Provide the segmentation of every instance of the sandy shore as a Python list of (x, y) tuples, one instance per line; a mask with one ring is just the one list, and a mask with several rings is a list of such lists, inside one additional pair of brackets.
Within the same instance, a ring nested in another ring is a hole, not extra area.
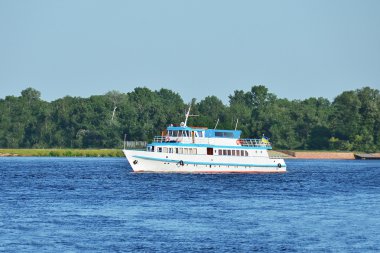
[(21, 156), (17, 154), (4, 153), (0, 153), (0, 157), (8, 157)]
[[(354, 160), (355, 158), (355, 154), (358, 154), (358, 152), (340, 152), (318, 151), (270, 151), (270, 155), (272, 152), (276, 155), (273, 156), (279, 156), (276, 154), (284, 154), (284, 156), (279, 155), (281, 156), (278, 157), (282, 157), (285, 159), (337, 159), (350, 160)], [(380, 157), (380, 153), (373, 153), (372, 155), (379, 157)]]
[(351, 160), (355, 159), (354, 154), (353, 152), (317, 152), (313, 151), (315, 152), (294, 152), (294, 156), (293, 157), (297, 159), (340, 159)]

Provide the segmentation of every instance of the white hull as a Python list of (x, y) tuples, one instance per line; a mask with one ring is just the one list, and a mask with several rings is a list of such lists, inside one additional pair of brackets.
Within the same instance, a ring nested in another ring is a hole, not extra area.
[(267, 157), (259, 156), (238, 157), (228, 156), (193, 155), (189, 155), (168, 153), (163, 153), (129, 150), (123, 150), (124, 153), (134, 172), (152, 172), (175, 173), (277, 173), (286, 172), (286, 166), (283, 159), (272, 159)]

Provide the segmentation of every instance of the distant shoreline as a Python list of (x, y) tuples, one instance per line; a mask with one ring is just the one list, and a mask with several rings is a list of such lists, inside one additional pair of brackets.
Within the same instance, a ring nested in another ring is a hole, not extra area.
[(123, 153), (121, 149), (0, 149), (0, 157), (124, 157)]
[[(0, 149), (0, 157), (124, 157), (122, 149)], [(306, 151), (276, 150), (270, 150), (268, 154), (272, 157), (287, 159), (327, 159), (336, 160), (340, 159), (347, 160), (355, 160), (355, 154), (361, 153), (359, 152), (348, 152), (326, 151)], [(380, 157), (380, 153), (375, 153), (374, 155)]]
[[(318, 150), (310, 151), (294, 151), (288, 150), (282, 151), (284, 150), (280, 151), (269, 151), (270, 156), (276, 157), (280, 157), (284, 159), (314, 159), (318, 160), (319, 159), (342, 160), (356, 160), (355, 156), (360, 156), (364, 154), (364, 152), (358, 152), (336, 151), (316, 151)], [(375, 153), (371, 154), (372, 157), (376, 157), (376, 159), (380, 159), (380, 153)]]

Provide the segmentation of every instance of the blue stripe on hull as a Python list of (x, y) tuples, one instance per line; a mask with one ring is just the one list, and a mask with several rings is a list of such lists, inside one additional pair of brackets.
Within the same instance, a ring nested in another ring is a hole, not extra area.
[[(186, 161), (182, 161), (186, 164), (204, 165), (231, 166), (240, 166), (259, 167), (278, 167), (278, 165), (276, 164), (247, 164), (227, 163), (218, 163), (212, 162), (214, 163), (208, 162), (198, 162)], [(156, 161), (169, 162), (177, 163), (182, 160), (176, 160), (161, 158), (157, 158), (141, 156), (132, 156), (135, 158), (150, 160)], [(285, 164), (281, 164), (282, 168), (286, 168), (286, 166)]]

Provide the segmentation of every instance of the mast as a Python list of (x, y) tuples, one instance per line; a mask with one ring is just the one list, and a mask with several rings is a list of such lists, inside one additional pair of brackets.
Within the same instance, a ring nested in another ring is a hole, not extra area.
[[(200, 115), (190, 115), (191, 105), (193, 103), (190, 103), (189, 106), (189, 108), (187, 112), (186, 111), (186, 116), (184, 124), (183, 122), (183, 127), (187, 127), (187, 122), (189, 117), (193, 117), (198, 116)], [(181, 124), (182, 126), (182, 123)]]
[(187, 122), (190, 115), (191, 105), (190, 103), (189, 107), (188, 111), (187, 111), (185, 120), (184, 125), (185, 128), (187, 126)]
[(218, 117), (216, 124), (214, 128), (214, 131), (216, 129), (219, 122), (219, 118)]
[(238, 118), (237, 118), (235, 127), (235, 131), (236, 131), (238, 123)]

